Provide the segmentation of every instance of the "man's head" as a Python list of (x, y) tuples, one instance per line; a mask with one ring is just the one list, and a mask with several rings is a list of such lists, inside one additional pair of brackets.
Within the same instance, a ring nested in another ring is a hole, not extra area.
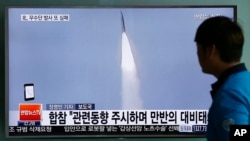
[(195, 37), (195, 42), (197, 43), (198, 49), (198, 55), (201, 66), (204, 72), (209, 73), (213, 73), (211, 69), (215, 69), (213, 68), (216, 67), (216, 63), (227, 64), (231, 64), (236, 62), (240, 62), (241, 57), (243, 48), (244, 40), (243, 32), (240, 26), (229, 18), (222, 16), (216, 16), (218, 17), (213, 17), (206, 20), (198, 27)]

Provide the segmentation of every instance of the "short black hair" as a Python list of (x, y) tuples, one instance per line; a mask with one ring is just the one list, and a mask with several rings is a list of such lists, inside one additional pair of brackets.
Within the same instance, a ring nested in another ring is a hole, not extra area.
[(199, 44), (203, 47), (205, 48), (212, 45), (215, 45), (219, 52), (221, 60), (225, 62), (229, 62), (240, 61), (242, 54), (243, 47), (244, 41), (244, 37), (243, 32), (240, 26), (230, 18), (223, 16), (215, 16), (217, 17), (212, 17), (205, 20), (198, 28), (195, 37), (195, 42)]

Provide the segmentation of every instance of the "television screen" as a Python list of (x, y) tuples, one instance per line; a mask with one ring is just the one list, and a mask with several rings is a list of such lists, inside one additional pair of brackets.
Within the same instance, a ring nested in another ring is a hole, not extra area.
[(6, 14), (6, 96), (6, 137), (13, 137), (130, 137), (165, 136), (163, 137), (195, 136), (204, 135), (206, 131), (208, 110), (211, 103), (210, 90), (210, 85), (215, 82), (215, 77), (203, 74), (199, 65), (194, 37), (197, 27), (206, 19), (213, 16), (224, 15), (236, 20), (236, 6), (200, 6), (166, 7), (162, 6), (134, 7), (81, 7), (67, 6), (65, 7), (6, 7)]

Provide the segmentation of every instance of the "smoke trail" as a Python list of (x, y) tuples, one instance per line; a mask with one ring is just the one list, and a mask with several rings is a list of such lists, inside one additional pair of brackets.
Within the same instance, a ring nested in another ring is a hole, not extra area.
[(134, 59), (129, 42), (129, 41), (125, 32), (123, 32), (122, 35), (122, 60), (121, 64), (122, 74), (122, 90), (121, 94), (122, 98), (122, 108), (125, 109), (141, 109), (143, 108), (141, 96), (140, 98), (140, 85), (139, 80), (137, 75), (137, 71)]

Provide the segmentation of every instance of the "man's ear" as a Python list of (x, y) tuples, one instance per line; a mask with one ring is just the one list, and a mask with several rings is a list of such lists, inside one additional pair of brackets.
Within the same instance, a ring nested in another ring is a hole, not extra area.
[(209, 57), (211, 59), (217, 58), (219, 54), (218, 55), (218, 51), (215, 45), (214, 44), (208, 47), (206, 53), (207, 51), (207, 57)]

